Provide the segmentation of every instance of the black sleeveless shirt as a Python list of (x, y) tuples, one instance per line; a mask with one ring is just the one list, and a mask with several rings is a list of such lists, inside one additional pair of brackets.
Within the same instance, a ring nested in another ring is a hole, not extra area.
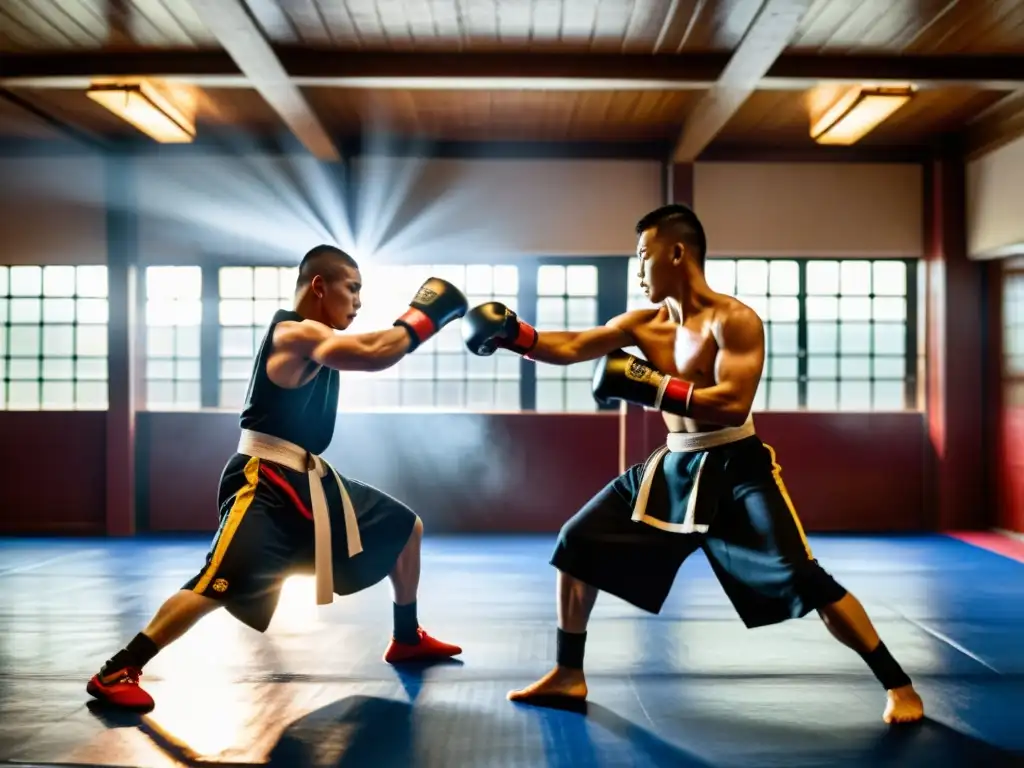
[(271, 435), (296, 444), (314, 454), (320, 454), (328, 447), (333, 436), (339, 397), (339, 372), (323, 365), (312, 379), (303, 386), (293, 389), (282, 388), (271, 381), (267, 373), (267, 362), (272, 346), (273, 333), (278, 323), (284, 321), (302, 321), (303, 317), (296, 312), (285, 310), (277, 310), (261, 343), (254, 365), (240, 422), (241, 428)]

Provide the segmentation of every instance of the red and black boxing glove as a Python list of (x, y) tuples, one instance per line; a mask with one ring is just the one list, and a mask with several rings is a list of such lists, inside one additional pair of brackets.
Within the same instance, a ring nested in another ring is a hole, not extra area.
[(494, 353), (497, 348), (504, 348), (522, 355), (528, 355), (536, 345), (539, 333), (529, 324), (519, 319), (515, 312), (501, 302), (489, 302), (473, 308), (466, 315), (462, 323), (463, 339), (469, 351), (477, 356), (488, 356)]
[(647, 361), (621, 351), (615, 351), (598, 362), (592, 382), (592, 394), (599, 404), (606, 405), (613, 400), (620, 400), (685, 417), (689, 415), (689, 406), (694, 387), (692, 383), (662, 373), (652, 367)]
[(405, 313), (395, 321), (394, 326), (404, 326), (411, 337), (410, 353), (449, 323), (465, 315), (468, 305), (468, 301), (458, 288), (441, 278), (431, 277), (423, 283)]

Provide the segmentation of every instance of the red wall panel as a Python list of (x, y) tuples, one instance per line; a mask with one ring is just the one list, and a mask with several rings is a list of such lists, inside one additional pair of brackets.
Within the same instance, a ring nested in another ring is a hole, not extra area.
[(23, 412), (0, 412), (0, 434), (4, 448), (4, 458), (0, 465), (0, 534), (35, 534), (101, 535), (105, 532), (106, 475), (105, 454), (106, 412)]
[[(334, 443), (325, 456), (343, 473), (370, 483), (411, 504), (432, 531), (556, 532), (583, 503), (618, 473), (619, 415), (612, 413), (571, 415), (534, 414), (442, 414), (377, 413), (340, 416)], [(807, 530), (895, 531), (928, 529), (933, 522), (924, 509), (925, 425), (922, 413), (766, 413), (755, 416), (760, 434), (776, 450), (784, 479)], [(219, 474), (238, 437), (237, 416), (224, 413), (140, 413), (140, 438), (147, 446), (139, 470), (147, 472), (149, 528), (156, 531), (212, 531), (217, 524), (216, 491)], [(646, 444), (630, 452), (629, 461), (635, 461), (665, 438), (657, 414), (646, 414)]]

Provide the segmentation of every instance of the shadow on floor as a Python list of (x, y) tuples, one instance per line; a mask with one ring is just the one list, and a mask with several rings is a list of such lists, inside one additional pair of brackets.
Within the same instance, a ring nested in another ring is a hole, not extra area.
[[(372, 766), (376, 768), (427, 766), (545, 765), (554, 768), (620, 764), (686, 768), (708, 768), (720, 764), (706, 752), (700, 757), (599, 705), (591, 703), (586, 715), (532, 707), (514, 707), (513, 712), (528, 713), (526, 718), (443, 703), (418, 708), (409, 702), (370, 696), (350, 696), (309, 713), (288, 726), (261, 766), (279, 768)], [(735, 737), (744, 755), (721, 756), (731, 766), (828, 766), (834, 768), (861, 766), (897, 766), (904, 768), (951, 766), (1024, 766), (1024, 758), (996, 748), (935, 721), (927, 719), (919, 725), (885, 730), (881, 736), (842, 734), (826, 749), (808, 751), (798, 740), (788, 757), (771, 748), (759, 752), (756, 742), (745, 741), (741, 722)], [(204, 761), (184, 746), (153, 729), (143, 717), (111, 712), (94, 703), (89, 709), (111, 727), (139, 727), (166, 755), (188, 767), (227, 765), (239, 768), (239, 764)], [(787, 735), (797, 741), (801, 731), (794, 727)]]

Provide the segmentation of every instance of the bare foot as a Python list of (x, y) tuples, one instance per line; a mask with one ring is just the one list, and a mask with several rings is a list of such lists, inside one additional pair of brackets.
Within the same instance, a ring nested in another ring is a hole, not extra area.
[(908, 685), (893, 689), (887, 691), (887, 704), (883, 716), (884, 723), (905, 723), (918, 721), (923, 717), (924, 713), (923, 701), (912, 686)]
[(541, 679), (521, 690), (510, 691), (506, 697), (511, 701), (538, 706), (576, 710), (585, 707), (588, 691), (583, 671), (556, 667)]

